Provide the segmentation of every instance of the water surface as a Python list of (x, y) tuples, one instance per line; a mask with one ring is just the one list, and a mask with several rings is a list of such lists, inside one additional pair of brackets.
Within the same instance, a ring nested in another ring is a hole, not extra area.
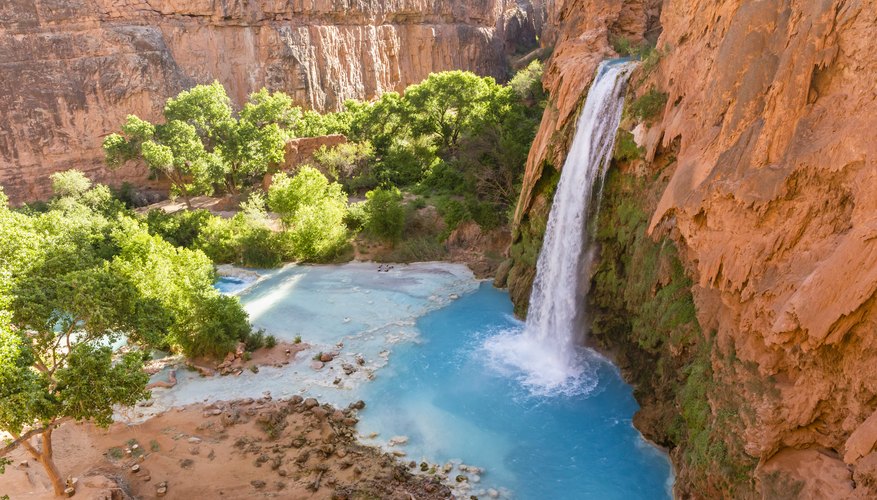
[[(356, 263), (337, 266), (292, 266), (264, 273), (256, 280), (223, 280), (218, 287), (239, 296), (255, 326), (289, 342), (299, 336), (313, 347), (283, 367), (264, 367), (257, 374), (246, 370), (238, 376), (200, 378), (195, 372), (178, 371), (176, 388), (154, 390), (154, 405), (136, 409), (144, 415), (195, 402), (260, 396), (265, 390), (279, 398), (301, 393), (342, 407), (360, 398), (368, 403), (357, 430), (363, 435), (379, 433), (371, 442), (385, 447), (393, 436), (407, 436), (408, 443), (390, 448), (408, 454), (402, 460), (475, 465), (486, 470), (478, 475), (455, 468), (449, 477), (462, 473), (469, 477), (470, 488), (456, 491), (461, 499), (473, 494), (486, 499), (491, 488), (513, 499), (635, 499), (668, 498), (666, 487), (671, 474), (667, 457), (643, 441), (630, 422), (637, 406), (628, 387), (609, 363), (594, 355), (585, 355), (583, 389), (574, 395), (552, 394), (534, 395), (517, 372), (492, 358), (484, 344), (496, 336), (513, 334), (524, 326), (513, 318), (508, 294), (476, 280), (465, 266), (437, 263), (395, 266), (390, 272), (377, 272), (377, 265)], [(319, 351), (338, 351), (338, 358), (317, 372), (311, 366), (311, 357)], [(348, 377), (341, 369), (342, 362), (357, 366), (357, 371)]]

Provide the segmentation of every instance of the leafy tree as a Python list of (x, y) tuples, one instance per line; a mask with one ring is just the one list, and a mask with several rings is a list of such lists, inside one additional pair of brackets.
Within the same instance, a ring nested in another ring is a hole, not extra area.
[(294, 106), (291, 98), (287, 95), (279, 92), (271, 94), (265, 88), (251, 95), (248, 102), (241, 111), (239, 120), (229, 122), (224, 131), (224, 140), (217, 146), (217, 150), (223, 161), (226, 187), (229, 192), (237, 192), (239, 186), (251, 184), (264, 175), (270, 166), (282, 163), (285, 155), (285, 144), (291, 134), (290, 130), (301, 120), (302, 114), (301, 109)]
[(199, 85), (168, 100), (164, 110), (165, 124), (153, 124), (130, 115), (119, 134), (110, 134), (103, 143), (108, 166), (116, 167), (131, 159), (141, 158), (154, 173), (166, 175), (171, 182), (175, 193), (181, 195), (190, 207), (189, 196), (196, 194), (210, 194), (215, 186), (221, 186), (228, 192), (235, 193), (244, 185), (251, 184), (268, 170), (271, 165), (283, 163), (285, 142), (302, 117), (302, 111), (293, 105), (292, 98), (282, 93), (270, 93), (264, 89), (250, 95), (248, 102), (236, 117), (229, 98), (222, 84), (215, 82), (209, 85)]
[(91, 188), (92, 183), (81, 171), (73, 169), (61, 172), (57, 172), (51, 175), (52, 187), (53, 191), (57, 196), (64, 197), (68, 196), (77, 197), (81, 196)]
[(349, 126), (348, 136), (355, 141), (368, 141), (372, 143), (377, 151), (386, 151), (397, 137), (409, 135), (411, 110), (408, 101), (396, 92), (388, 92), (383, 94), (376, 100), (372, 102), (360, 102), (353, 100), (345, 101), (345, 112), (348, 116)]
[(365, 210), (367, 217), (365, 227), (368, 232), (380, 238), (394, 242), (400, 239), (405, 223), (405, 210), (402, 204), (402, 196), (398, 188), (382, 188), (371, 191), (366, 194), (367, 200)]
[[(145, 388), (148, 377), (142, 370), (141, 358), (133, 351), (114, 362), (108, 345), (121, 331), (152, 332), (159, 325), (138, 307), (138, 293), (134, 284), (118, 275), (103, 255), (108, 251), (105, 220), (84, 207), (77, 211), (54, 210), (34, 217), (10, 212), (3, 197), (0, 209), (0, 276), (0, 378), (0, 429), (10, 434), (14, 440), (0, 451), (1, 456), (20, 445), (44, 466), (57, 495), (63, 494), (65, 485), (53, 459), (52, 432), (64, 420), (90, 420), (103, 427), (112, 421), (113, 404), (131, 405), (149, 395)], [(42, 444), (39, 448), (29, 441), (35, 435), (41, 436)]]
[(211, 182), (218, 168), (218, 159), (207, 152), (194, 126), (179, 120), (171, 120), (162, 125), (154, 125), (144, 121), (130, 114), (122, 128), (122, 135), (112, 134), (106, 138), (103, 144), (108, 166), (114, 168), (133, 158), (141, 157), (153, 173), (166, 175), (172, 185), (172, 192), (183, 197), (187, 205), (191, 208), (190, 197), (196, 194), (206, 194), (212, 191)]
[(457, 71), (449, 71), (440, 73), (434, 73), (421, 83), (407, 87), (404, 98), (410, 106), (411, 120), (415, 133), (422, 134), (437, 134), (443, 151), (454, 152), (462, 134), (476, 129), (487, 110), (488, 99), (499, 85), (490, 77), (479, 77), (471, 72)]
[(150, 235), (147, 230), (135, 222), (130, 220), (112, 234), (119, 251), (113, 262), (119, 273), (135, 284), (141, 296), (140, 307), (146, 308), (154, 316), (163, 311), (174, 320), (163, 329), (163, 335), (137, 336), (132, 338), (151, 345), (163, 345), (178, 349), (190, 357), (206, 355), (221, 356), (233, 349), (236, 342), (245, 338), (251, 329), (245, 313), (235, 298), (223, 296), (212, 287), (216, 275), (211, 261), (202, 251), (175, 247), (157, 236)]
[(301, 260), (324, 260), (332, 257), (346, 244), (347, 232), (344, 220), (347, 209), (346, 197), (338, 183), (330, 183), (326, 177), (313, 167), (305, 166), (293, 178), (283, 173), (275, 176), (268, 192), (268, 205), (271, 210), (278, 213), (288, 234), (293, 253)]

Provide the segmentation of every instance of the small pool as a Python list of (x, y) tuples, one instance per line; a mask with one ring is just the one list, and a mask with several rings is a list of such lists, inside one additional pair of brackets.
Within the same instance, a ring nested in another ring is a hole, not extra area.
[(254, 277), (246, 277), (248, 278), (232, 276), (220, 276), (214, 284), (215, 288), (221, 292), (227, 294), (236, 294), (249, 287), (257, 279)]
[(665, 454), (644, 441), (630, 420), (638, 408), (630, 387), (622, 380), (616, 368), (604, 359), (592, 353), (590, 376), (595, 377), (586, 396), (545, 395), (535, 396), (502, 367), (493, 367), (483, 344), (489, 337), (511, 329), (520, 329), (524, 325), (513, 317), (508, 294), (482, 282), (478, 290), (441, 309), (429, 313), (416, 322), (422, 341), (398, 347), (389, 365), (381, 371), (375, 382), (364, 387), (361, 395), (369, 405), (361, 414), (360, 433), (379, 432), (383, 442), (397, 434), (409, 438), (403, 449), (416, 461), (423, 459), (440, 462), (461, 461), (486, 469), (470, 492), (484, 499), (486, 490), (507, 491), (513, 499), (670, 499), (671, 466)]
[[(199, 377), (196, 372), (179, 371), (174, 389), (156, 390), (150, 408), (138, 408), (140, 419), (170, 407), (203, 401), (256, 397), (269, 390), (275, 398), (300, 394), (343, 407), (359, 398), (367, 401), (357, 430), (364, 436), (377, 433), (369, 442), (405, 453), (402, 461), (426, 462), (453, 465), (450, 478), (466, 474), (468, 487), (457, 491), (458, 497), (540, 499), (667, 499), (673, 475), (666, 454), (645, 442), (630, 422), (638, 405), (614, 366), (595, 354), (588, 355), (586, 390), (571, 394), (534, 394), (507, 367), (495, 366), (485, 345), (488, 339), (521, 329), (524, 325), (514, 318), (508, 294), (476, 280), (465, 266), (437, 262), (395, 267), (391, 272), (379, 272), (375, 264), (353, 263), (336, 266), (291, 266), (263, 273), (255, 282), (231, 276), (222, 277), (216, 287), (227, 293), (237, 293), (255, 326), (288, 342), (299, 336), (313, 347), (283, 367), (264, 367), (256, 374), (248, 370), (236, 377)], [(338, 351), (338, 358), (317, 371), (310, 365), (313, 354), (322, 351)], [(459, 469), (460, 462), (485, 469), (481, 474)], [(355, 373), (347, 376), (341, 368), (344, 363), (358, 367)], [(403, 437), (406, 443), (388, 447), (392, 437)]]

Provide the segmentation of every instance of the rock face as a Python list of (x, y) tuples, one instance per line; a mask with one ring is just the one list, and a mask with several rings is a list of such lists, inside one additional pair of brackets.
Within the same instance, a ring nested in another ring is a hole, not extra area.
[(218, 80), (225, 85), (234, 101), (241, 103), (250, 92), (265, 87), (290, 93), (300, 105), (321, 110), (337, 109), (347, 98), (370, 98), (389, 90), (400, 90), (437, 70), (464, 69), (501, 78), (506, 77), (506, 56), (534, 47), (542, 20), (542, 8), (514, 0), (398, 0), (333, 2), (306, 0), (6, 0), (0, 7), (0, 182), (14, 203), (48, 195), (48, 173), (74, 167), (84, 169), (92, 178), (113, 183), (144, 178), (145, 171), (132, 166), (111, 174), (102, 169), (102, 137), (117, 129), (129, 112), (151, 120), (158, 117), (165, 99), (194, 84)]
[[(644, 150), (638, 169), (646, 180), (655, 155), (672, 156), (672, 166), (662, 172), (667, 185), (649, 217), (652, 237), (672, 237), (691, 279), (698, 320), (706, 337), (713, 383), (709, 404), (713, 418), (725, 411), (736, 412), (732, 427), (717, 430), (713, 437), (725, 443), (740, 437), (742, 452), (760, 466), (746, 473), (760, 491), (793, 490), (814, 498), (827, 491), (847, 491), (864, 499), (877, 491), (873, 471), (874, 424), (871, 416), (877, 408), (877, 340), (875, 336), (877, 276), (877, 144), (872, 138), (877, 119), (877, 96), (874, 92), (877, 57), (869, 43), (877, 34), (874, 2), (742, 1), (666, 0), (661, 7), (659, 48), (664, 54), (653, 72), (633, 76), (631, 97), (643, 96), (650, 87), (667, 94), (667, 103), (653, 119), (639, 124), (635, 135)], [(545, 34), (558, 43), (544, 80), (554, 99), (531, 153), (516, 219), (521, 239), (540, 212), (544, 164), (561, 165), (569, 121), (579, 103), (597, 61), (611, 52), (606, 35), (617, 32), (636, 33), (643, 25), (641, 13), (655, 8), (647, 2), (604, 2), (579, 0), (563, 3), (558, 14), (550, 9)], [(727, 489), (692, 491), (682, 484), (679, 490), (701, 496), (732, 495)], [(717, 394), (723, 391), (737, 398), (734, 406), (724, 406)], [(809, 467), (817, 477), (804, 480), (794, 467)], [(509, 287), (530, 288), (525, 278)]]

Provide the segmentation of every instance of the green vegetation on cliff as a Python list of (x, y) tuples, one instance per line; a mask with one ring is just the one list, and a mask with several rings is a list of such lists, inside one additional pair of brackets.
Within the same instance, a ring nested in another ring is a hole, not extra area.
[(725, 396), (734, 390), (722, 386), (714, 377), (711, 357), (713, 337), (700, 330), (691, 291), (692, 285), (679, 258), (675, 243), (667, 236), (654, 237), (646, 233), (649, 216), (664, 185), (656, 177), (638, 177), (614, 167), (608, 174), (595, 237), (600, 247), (600, 261), (593, 277), (590, 300), (593, 317), (592, 337), (600, 344), (616, 353), (618, 363), (633, 380), (636, 396), (643, 409), (634, 420), (647, 437), (670, 449), (683, 468), (679, 472), (679, 484), (690, 492), (709, 497), (723, 492), (742, 496), (751, 492), (749, 473), (755, 465), (733, 438), (729, 438), (728, 426), (737, 406)]

